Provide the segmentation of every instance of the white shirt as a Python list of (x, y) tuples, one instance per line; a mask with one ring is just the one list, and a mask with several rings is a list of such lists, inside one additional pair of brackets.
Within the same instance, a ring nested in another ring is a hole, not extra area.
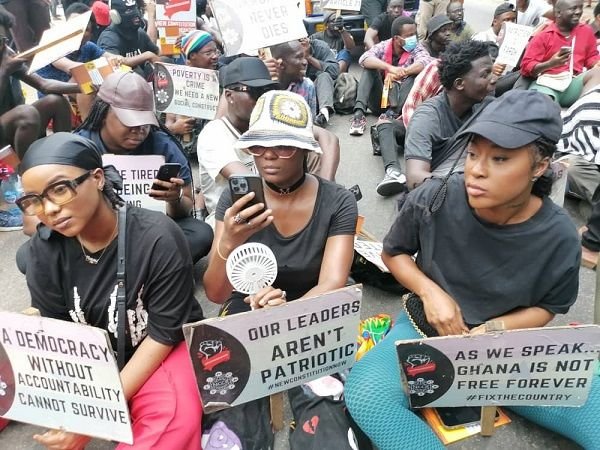
[(471, 38), (474, 40), (486, 42), (490, 42), (497, 43), (497, 39), (498, 37), (494, 32), (492, 27), (491, 26), (488, 30), (477, 33)]
[(545, 0), (530, 0), (527, 10), (524, 12), (518, 11), (517, 16), (517, 24), (522, 25), (533, 26), (537, 26), (540, 22), (540, 18), (545, 14), (553, 8)]
[(231, 162), (241, 162), (253, 172), (256, 173), (253, 157), (243, 151), (234, 149), (234, 145), (240, 137), (240, 132), (224, 117), (207, 123), (199, 135), (197, 143), (197, 155), (199, 164), (200, 186), (205, 199), (205, 204), (209, 214), (205, 221), (214, 227), (214, 214), (219, 198), (228, 185), (228, 180), (220, 174), (221, 170)]

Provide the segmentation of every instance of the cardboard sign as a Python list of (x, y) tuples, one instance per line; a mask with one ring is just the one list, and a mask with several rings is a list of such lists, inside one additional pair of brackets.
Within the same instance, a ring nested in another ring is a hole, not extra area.
[(383, 273), (389, 273), (389, 269), (385, 265), (382, 260), (381, 255), (383, 248), (382, 242), (360, 240), (355, 237), (354, 246), (354, 250), (360, 254), (360, 255), (379, 268)]
[(356, 11), (360, 11), (362, 0), (321, 0), (321, 9), (339, 10)]
[(27, 58), (34, 55), (28, 71), (29, 74), (38, 70), (71, 53), (80, 49), (83, 37), (91, 17), (92, 10), (72, 18), (59, 27), (54, 27), (44, 31), (39, 44), (35, 47), (19, 54), (19, 57)]
[(159, 35), (159, 39), (160, 55), (167, 55), (178, 56), (182, 53), (180, 47), (176, 45), (177, 40), (181, 33), (179, 26), (167, 26), (158, 29)]
[(102, 85), (104, 79), (114, 72), (121, 70), (122, 71), (127, 72), (131, 71), (131, 67), (124, 65), (116, 66), (112, 65), (106, 57), (102, 57), (95, 60), (78, 65), (71, 69), (71, 74), (74, 79), (80, 86), (83, 93), (88, 94), (95, 92), (98, 87)]
[(293, 301), (273, 309), (262, 309), (221, 318), (215, 318), (184, 326), (184, 332), (196, 375), (205, 413), (237, 405), (283, 391), (329, 374), (338, 372), (353, 366), (362, 294), (361, 286), (357, 285), (341, 289), (316, 297)]
[(517, 66), (522, 54), (528, 43), (534, 28), (531, 27), (508, 22), (503, 24), (503, 28), (501, 32), (503, 35), (498, 56), (495, 62), (501, 64), (505, 64), (510, 67), (515, 67)]
[(118, 171), (123, 179), (123, 190), (118, 192), (128, 205), (144, 208), (165, 213), (166, 211), (166, 202), (152, 198), (149, 194), (151, 187), (161, 165), (165, 163), (164, 155), (125, 155), (105, 154), (102, 156), (104, 165), (113, 165)]
[(306, 37), (307, 33), (303, 23), (303, 16), (299, 7), (293, 2), (286, 0), (209, 0), (214, 15), (218, 23), (225, 49), (226, 56), (231, 56), (239, 54), (255, 54), (258, 49), (301, 38)]
[(132, 444), (133, 440), (129, 413), (114, 355), (111, 348), (106, 331), (98, 328), (58, 320), (6, 312), (0, 312), (0, 416), (13, 420), (90, 436)]
[(215, 118), (219, 100), (219, 86), (218, 75), (216, 71), (179, 65), (156, 63), (155, 68), (154, 84), (155, 102), (157, 111), (211, 120)]
[(196, 4), (195, 0), (158, 0), (156, 3), (156, 24), (157, 28), (171, 27), (175, 26), (179, 27), (182, 33), (196, 29)]
[(411, 407), (443, 407), (500, 405), (583, 406), (589, 393), (592, 377), (600, 351), (600, 325), (583, 325), (571, 327), (550, 327), (509, 331), (470, 336), (455, 336), (396, 342), (403, 383), (408, 393)]

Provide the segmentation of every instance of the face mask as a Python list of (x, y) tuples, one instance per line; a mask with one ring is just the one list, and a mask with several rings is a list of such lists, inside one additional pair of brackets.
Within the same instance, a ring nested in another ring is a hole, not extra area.
[(402, 47), (405, 51), (410, 52), (412, 52), (416, 47), (418, 42), (417, 37), (418, 36), (414, 35), (404, 39), (404, 44)]

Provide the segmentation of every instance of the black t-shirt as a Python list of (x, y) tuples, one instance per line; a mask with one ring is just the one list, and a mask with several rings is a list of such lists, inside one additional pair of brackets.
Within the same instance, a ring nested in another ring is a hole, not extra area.
[[(358, 213), (356, 201), (351, 193), (339, 185), (317, 177), (319, 186), (313, 214), (306, 227), (294, 235), (285, 237), (280, 234), (273, 224), (251, 236), (247, 242), (257, 242), (267, 245), (273, 252), (277, 260), (278, 274), (273, 286), (287, 291), (287, 299), (292, 300), (301, 297), (308, 291), (318, 284), (321, 265), (327, 239), (331, 236), (342, 235), (354, 235)], [(232, 205), (231, 192), (227, 188), (220, 197), (215, 214), (217, 220), (222, 221), (226, 210)]]
[(324, 31), (320, 31), (322, 32), (317, 32), (311, 35), (311, 40), (320, 40), (325, 42), (334, 52), (337, 55), (338, 52), (345, 48), (345, 45), (341, 34), (331, 35)]
[[(127, 211), (126, 262), (126, 290), (129, 327), (127, 331), (126, 360), (130, 358), (141, 341), (148, 335), (160, 343), (172, 346), (183, 340), (182, 325), (202, 319), (202, 309), (193, 294), (194, 285), (191, 258), (186, 240), (178, 226), (164, 214), (130, 206)], [(42, 316), (92, 325), (107, 330), (112, 346), (116, 350), (117, 333), (116, 300), (117, 238), (110, 244), (96, 266), (85, 262), (82, 249), (77, 239), (66, 237), (56, 232), (48, 233), (44, 226), (31, 238), (31, 258), (27, 268), (27, 282), (30, 292), (33, 306), (39, 309)], [(100, 258), (101, 252), (89, 256)]]
[(384, 12), (377, 16), (373, 21), (369, 27), (377, 31), (379, 42), (382, 42), (386, 40), (391, 38), (391, 29), (392, 23), (394, 19), (388, 13)]
[(429, 212), (430, 201), (442, 183), (440, 179), (431, 179), (410, 193), (383, 242), (384, 251), (393, 256), (401, 254), (413, 255), (418, 251), (417, 264), (422, 271), (454, 299), (459, 305), (466, 323), (476, 325), (520, 307), (541, 307), (553, 313), (565, 314), (577, 298), (579, 280), (578, 275), (581, 255), (579, 238), (574, 225), (564, 210), (545, 197), (541, 208), (533, 217), (522, 223), (502, 226), (488, 223), (477, 217), (469, 206), (462, 173), (449, 177), (447, 195), (440, 209), (433, 214)]
[[(139, 55), (147, 51), (157, 54), (159, 54), (159, 48), (151, 40), (147, 33), (140, 27), (135, 35), (134, 33), (128, 34), (122, 33), (117, 25), (109, 25), (100, 35), (97, 41), (97, 45), (104, 50), (112, 54), (117, 54), (126, 57), (131, 57)], [(135, 68), (136, 72), (145, 77), (149, 77), (152, 72), (152, 65), (145, 63)]]

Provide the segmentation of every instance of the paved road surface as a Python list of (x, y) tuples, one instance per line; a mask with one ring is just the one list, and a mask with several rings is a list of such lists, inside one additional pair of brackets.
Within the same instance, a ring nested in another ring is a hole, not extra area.
[[(347, 134), (350, 116), (333, 116), (330, 127), (341, 139), (342, 151), (338, 182), (347, 186), (358, 184), (362, 187), (363, 197), (359, 204), (361, 214), (366, 216), (365, 228), (380, 238), (384, 236), (394, 216), (394, 198), (380, 198), (374, 190), (382, 175), (382, 165), (379, 157), (372, 156), (368, 133), (361, 137), (352, 137)], [(514, 423), (499, 430), (493, 438), (474, 437), (449, 447), (455, 449), (520, 449), (541, 448), (552, 450), (577, 449), (576, 445), (510, 413)], [(20, 232), (0, 233), (0, 252), (2, 259), (0, 266), (0, 307), (5, 310), (19, 311), (28, 306), (28, 297), (24, 279), (16, 269), (13, 262), (15, 253), (19, 245), (26, 240)], [(581, 287), (578, 301), (567, 316), (556, 319), (555, 324), (565, 324), (573, 321), (591, 322), (595, 279), (595, 273), (586, 269), (581, 269)], [(363, 317), (383, 312), (396, 315), (400, 308), (399, 298), (367, 286), (364, 291)], [(0, 449), (25, 449), (38, 448), (31, 439), (31, 435), (39, 429), (29, 425), (13, 423), (0, 434)], [(500, 2), (495, 0), (465, 0), (466, 20), (478, 31), (488, 28), (494, 7)], [(216, 312), (216, 308), (207, 302), (201, 286), (196, 293), (209, 317)], [(278, 433), (276, 450), (288, 449), (286, 433)], [(568, 203), (567, 206), (576, 220), (581, 223), (576, 204)], [(99, 449), (113, 448), (109, 443), (95, 442), (88, 448)], [(374, 117), (369, 116), (369, 123), (374, 122)]]

